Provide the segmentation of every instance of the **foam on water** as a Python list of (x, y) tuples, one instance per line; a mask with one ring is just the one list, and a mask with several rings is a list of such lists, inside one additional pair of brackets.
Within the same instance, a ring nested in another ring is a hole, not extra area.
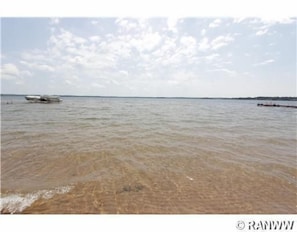
[(25, 209), (31, 205), (37, 200), (40, 199), (49, 199), (53, 197), (54, 195), (59, 194), (64, 194), (68, 192), (72, 189), (72, 186), (62, 186), (64, 187), (59, 187), (54, 189), (46, 190), (41, 190), (36, 192), (24, 194), (13, 194), (3, 197), (0, 198), (0, 211), (6, 211), (12, 214), (15, 213), (20, 213)]

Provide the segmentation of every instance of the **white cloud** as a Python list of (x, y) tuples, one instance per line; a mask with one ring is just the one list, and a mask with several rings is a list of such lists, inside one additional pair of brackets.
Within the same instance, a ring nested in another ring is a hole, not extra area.
[(70, 85), (74, 85), (72, 81), (67, 79), (65, 81), (66, 84)]
[(192, 36), (182, 36), (180, 39), (181, 44), (183, 44), (185, 46), (191, 46), (191, 47), (196, 45), (196, 39)]
[(272, 26), (276, 24), (287, 24), (296, 23), (296, 18), (288, 18), (290, 17), (286, 18), (272, 17), (262, 17), (264, 18), (260, 18), (260, 22), (267, 25), (268, 26)]
[(97, 50), (98, 50), (105, 53), (106, 54), (112, 55), (112, 54), (117, 57), (126, 58), (132, 57), (131, 56), (131, 38), (127, 36), (117, 36), (119, 37), (114, 37), (110, 38), (107, 42), (105, 39), (102, 39), (102, 41), (97, 48)]
[(52, 66), (45, 64), (36, 64), (36, 68), (42, 71), (54, 72), (55, 70)]
[(296, 18), (292, 18), (288, 17), (287, 18), (275, 17), (263, 17), (259, 18), (253, 18), (249, 20), (249, 24), (254, 25), (258, 25), (266, 28), (269, 27), (279, 24), (291, 24), (296, 23)]
[(23, 52), (20, 54), (22, 59), (30, 62), (32, 61), (35, 62), (47, 62), (49, 57), (46, 55), (46, 51), (36, 50), (33, 50), (29, 51)]
[(206, 32), (206, 29), (202, 29), (200, 33), (201, 36), (205, 36)]
[[(254, 69), (251, 75), (256, 76), (257, 70), (255, 66), (267, 65), (276, 61), (272, 59), (259, 60), (259, 54), (264, 54), (264, 57), (276, 58), (276, 52), (268, 49), (278, 49), (280, 46), (262, 46), (260, 36), (278, 30), (278, 26), (269, 31), (268, 22), (263, 23), (260, 18), (251, 23), (249, 19), (234, 19), (232, 25), (232, 20), (213, 19), (211, 23), (205, 25), (206, 19), (195, 23), (194, 19), (186, 20), (174, 18), (168, 19), (131, 19), (124, 18), (115, 20), (112, 24), (111, 19), (105, 20), (89, 20), (87, 27), (75, 28), (74, 24), (70, 25), (71, 19), (64, 26), (63, 21), (53, 26), (53, 30), (48, 41), (44, 41), (47, 47), (43, 49), (25, 49), (20, 52), (14, 69), (10, 66), (2, 68), (1, 72), (11, 73), (5, 77), (12, 78), (17, 77), (14, 82), (28, 84), (33, 78), (26, 78), (34, 75), (34, 81), (40, 77), (47, 78), (48, 83), (52, 83), (53, 91), (55, 87), (63, 94), (64, 88), (67, 93), (77, 94), (126, 95), (151, 95), (159, 96), (166, 92), (161, 92), (164, 86), (172, 88), (165, 93), (174, 95), (174, 90), (179, 90), (182, 97), (184, 91), (194, 96), (197, 92), (193, 86), (198, 87), (201, 83), (201, 89), (209, 84), (211, 91), (217, 91), (212, 86), (211, 82), (216, 82), (218, 77), (241, 76), (251, 65), (244, 65), (256, 60), (261, 63), (254, 64)], [(230, 23), (227, 34), (221, 34), (221, 28), (216, 28), (225, 24), (226, 20)], [(12, 54), (6, 54), (5, 63), (13, 63)], [(236, 41), (236, 32), (241, 34), (241, 39)], [(258, 45), (257, 52), (262, 52), (255, 54), (254, 44)], [(282, 35), (292, 35), (283, 30)], [(284, 20), (276, 23), (290, 23)], [(280, 53), (277, 61), (282, 61)], [(232, 46), (234, 39), (237, 47)], [(219, 78), (223, 81), (231, 78)], [(251, 28), (254, 36), (250, 36)], [(99, 25), (100, 21), (100, 28), (91, 25)], [(278, 43), (276, 39), (271, 42)], [(162, 88), (157, 86), (160, 82)]]
[(120, 83), (120, 82), (114, 79), (111, 79), (109, 80), (110, 82), (111, 83), (115, 85), (118, 85), (119, 87)]
[(173, 73), (172, 76), (172, 80), (173, 80), (179, 84), (180, 84), (193, 80), (197, 78), (197, 74), (195, 74), (187, 70), (182, 70), (184, 71), (178, 71)]
[(91, 24), (94, 25), (98, 25), (99, 23), (99, 21), (97, 20), (91, 20)]
[(58, 25), (60, 21), (60, 19), (58, 18), (51, 18), (50, 21), (50, 25)]
[(121, 70), (118, 72), (122, 75), (127, 76), (129, 75), (129, 72), (125, 70)]
[[(91, 36), (86, 38), (80, 37), (68, 31), (62, 29), (57, 33), (52, 35), (49, 40), (49, 49), (44, 52), (40, 51), (41, 54), (48, 57), (47, 61), (49, 66), (52, 64), (60, 63), (59, 64), (55, 71), (68, 72), (83, 72), (89, 74), (93, 72), (107, 68), (114, 67), (116, 60), (116, 55), (120, 52), (125, 51), (124, 48), (116, 44), (114, 36), (106, 35), (107, 38), (103, 38), (99, 36)], [(40, 68), (48, 69), (50, 71), (49, 67), (43, 66), (39, 67)], [(97, 75), (94, 72), (93, 75)], [(118, 53), (113, 52), (117, 51)]]
[(198, 49), (201, 51), (205, 51), (209, 49), (210, 48), (209, 39), (206, 37), (202, 38), (203, 39), (199, 42), (198, 46)]
[(131, 46), (136, 48), (139, 52), (150, 51), (154, 49), (160, 42), (161, 41), (161, 37), (159, 33), (157, 32), (148, 32), (146, 33), (142, 33), (140, 36), (132, 38), (130, 41)]
[(266, 29), (260, 30), (256, 32), (256, 36), (260, 36), (265, 35), (268, 31), (267, 27)]
[(212, 50), (216, 50), (222, 47), (226, 46), (231, 43), (234, 39), (233, 37), (229, 35), (224, 35), (226, 36), (219, 36), (210, 41), (209, 40), (207, 37), (202, 38), (202, 39), (198, 44), (198, 49), (201, 51), (206, 51), (210, 49)]
[[(30, 68), (30, 72), (34, 74), (38, 71), (51, 73), (51, 77), (58, 77), (64, 79), (65, 84), (77, 88), (81, 85), (78, 81), (93, 80), (88, 83), (96, 83), (103, 86), (110, 85), (123, 85), (123, 78), (140, 79), (150, 80), (158, 78), (160, 67), (172, 68), (173, 69), (197, 62), (195, 55), (197, 51), (197, 41), (193, 36), (185, 35), (177, 36), (177, 34), (172, 35), (162, 34), (155, 30), (146, 19), (118, 19), (116, 23), (120, 29), (115, 33), (105, 34), (98, 34), (88, 35), (82, 37), (66, 29), (57, 27), (52, 33), (47, 44), (49, 49), (28, 51), (22, 54), (21, 65)], [(176, 20), (169, 20), (172, 30), (178, 22), (177, 18)], [(70, 77), (76, 74), (80, 76), (79, 80), (75, 80)], [(141, 74), (145, 71), (145, 75)]]
[(249, 21), (250, 27), (254, 29), (256, 32), (256, 36), (261, 36), (267, 34), (272, 27), (276, 25), (288, 24), (292, 24), (295, 23), (296, 25), (296, 18), (283, 18), (265, 17), (263, 18), (255, 18)]
[(183, 53), (188, 54), (194, 55), (196, 51), (196, 49), (197, 43), (195, 38), (191, 36), (183, 36), (180, 38), (180, 42), (181, 44), (183, 49)]
[(225, 35), (227, 36), (219, 36), (215, 38), (215, 39), (211, 41), (211, 46), (213, 50), (216, 50), (224, 46), (226, 46), (235, 39), (229, 35)]
[(6, 63), (8, 64), (3, 64), (1, 68), (1, 79), (10, 80), (17, 78), (20, 74), (20, 71), (17, 66), (11, 63)]
[(246, 19), (248, 18), (244, 17), (240, 17), (238, 18), (234, 18), (233, 23), (237, 23), (238, 24), (242, 22)]
[(23, 70), (25, 71), (21, 71), (20, 74), (22, 76), (29, 76), (30, 77), (34, 75), (29, 71), (27, 70)]
[(274, 59), (269, 59), (267, 60), (266, 60), (262, 62), (254, 64), (254, 66), (261, 66), (266, 65), (272, 63), (276, 62), (275, 61)]
[(177, 48), (176, 41), (175, 39), (170, 37), (166, 37), (165, 39), (164, 37), (163, 43), (162, 43), (160, 48), (152, 53), (155, 57), (163, 57), (167, 55), (168, 54), (172, 54)]
[(172, 37), (167, 36), (162, 38), (162, 42), (158, 48), (151, 54), (152, 56), (148, 59), (151, 60), (151, 67), (157, 69), (158, 69), (160, 65), (164, 66), (168, 68), (177, 68), (177, 67), (181, 68), (181, 66), (186, 66), (194, 63), (198, 60), (196, 56), (197, 52), (197, 43), (196, 39), (192, 36), (186, 35), (182, 35), (179, 39)]
[(15, 84), (18, 85), (24, 85), (25, 83), (26, 82), (22, 79), (20, 79), (16, 81)]
[(162, 42), (160, 45), (158, 49), (154, 50), (151, 54), (151, 56), (147, 56), (146, 60), (146, 63), (150, 62), (150, 68), (148, 69), (153, 69), (158, 67), (160, 65), (166, 66), (176, 62), (173, 59), (179, 49), (178, 45), (177, 47), (176, 39), (171, 37), (164, 37), (162, 38)]
[(42, 71), (54, 72), (55, 70), (55, 68), (54, 68), (48, 64), (40, 64), (32, 62), (28, 62), (23, 60), (20, 61), (21, 64), (26, 66), (32, 69), (34, 69)]
[(173, 32), (176, 33), (178, 32), (177, 27), (177, 26), (179, 19), (177, 18), (168, 18), (167, 20), (167, 24), (168, 30)]
[(217, 53), (215, 53), (210, 55), (209, 55), (205, 57), (207, 59), (205, 60), (212, 61), (218, 58), (219, 57), (221, 56)]
[(137, 29), (138, 27), (137, 21), (135, 20), (119, 18), (117, 19), (116, 19), (115, 23), (120, 27), (120, 31), (125, 31), (125, 32)]
[(58, 34), (52, 35), (49, 40), (49, 46), (52, 46), (57, 47), (61, 49), (63, 49), (67, 47), (74, 47), (77, 45), (81, 45), (87, 42), (87, 40), (81, 37), (75, 35), (71, 33), (71, 32), (64, 29), (60, 29), (60, 33)]
[(91, 85), (92, 87), (99, 88), (106, 88), (106, 86), (98, 83), (93, 82)]
[(89, 39), (90, 41), (95, 42), (100, 42), (101, 41), (101, 37), (99, 36), (90, 36)]
[(222, 21), (221, 19), (216, 19), (211, 23), (210, 22), (209, 27), (212, 28), (219, 27)]
[(229, 69), (225, 68), (219, 68), (217, 69), (212, 69), (207, 71), (212, 72), (222, 72), (228, 74), (230, 76), (236, 76), (237, 74), (238, 73), (234, 70)]

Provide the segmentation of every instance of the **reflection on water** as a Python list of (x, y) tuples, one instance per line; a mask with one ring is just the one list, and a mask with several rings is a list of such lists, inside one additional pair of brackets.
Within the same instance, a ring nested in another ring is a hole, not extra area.
[(288, 108), (267, 108), (257, 107), (256, 101), (183, 99), (94, 98), (65, 97), (62, 104), (28, 104), (22, 97), (2, 97), (2, 103), (12, 99), (13, 104), (1, 104), (1, 186), (2, 195), (1, 208), (2, 212), (44, 213), (296, 213), (296, 110)]

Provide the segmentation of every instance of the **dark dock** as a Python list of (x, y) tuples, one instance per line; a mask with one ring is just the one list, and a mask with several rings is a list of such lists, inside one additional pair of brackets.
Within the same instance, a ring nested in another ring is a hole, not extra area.
[(273, 104), (266, 104), (258, 103), (257, 106), (270, 107), (280, 107), (293, 108), (297, 108), (297, 106), (293, 105), (287, 105)]

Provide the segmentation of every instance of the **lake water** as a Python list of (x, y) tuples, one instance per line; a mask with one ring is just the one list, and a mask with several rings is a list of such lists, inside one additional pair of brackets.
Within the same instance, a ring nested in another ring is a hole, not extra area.
[[(256, 107), (260, 101), (244, 100), (129, 98), (64, 97), (63, 102), (50, 104), (29, 103), (21, 96), (2, 96), (1, 103), (1, 213), (80, 213), (110, 214), (121, 213), (125, 214), (164, 213), (177, 214), (192, 213), (196, 214), (221, 213), (296, 213), (297, 172), (296, 165), (296, 146), (297, 110), (293, 108), (265, 107)], [(283, 104), (297, 104), (296, 102), (276, 102)]]

